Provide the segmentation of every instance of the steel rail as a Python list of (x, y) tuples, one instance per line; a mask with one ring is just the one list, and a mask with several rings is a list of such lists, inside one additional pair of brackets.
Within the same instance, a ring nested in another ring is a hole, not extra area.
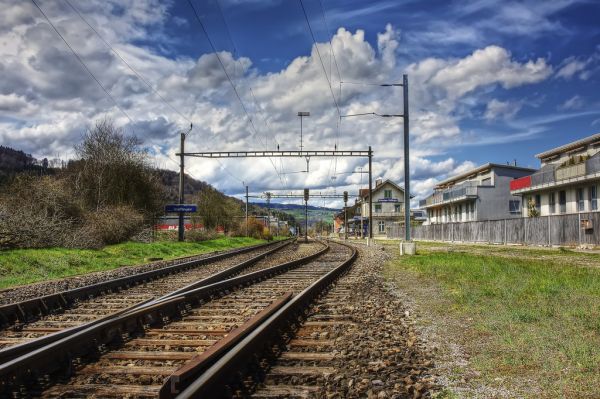
[(181, 272), (198, 266), (207, 264), (265, 247), (279, 244), (279, 241), (251, 246), (221, 253), (200, 259), (183, 262), (157, 269), (93, 284), (39, 297), (0, 306), (0, 325), (5, 327), (20, 322), (28, 322), (37, 318), (68, 307), (75, 301), (101, 295), (105, 293), (115, 291), (172, 274)]
[(74, 327), (69, 328), (26, 342), (8, 347), (0, 350), (0, 363), (5, 363), (22, 355), (83, 330), (95, 325), (135, 310), (143, 306), (157, 303), (167, 298), (173, 297), (196, 288), (209, 285), (232, 277), (261, 260), (278, 251), (294, 241), (295, 240), (287, 240), (266, 252), (260, 254), (252, 258), (188, 285), (156, 299), (149, 299), (100, 318)]
[[(334, 269), (302, 291), (222, 357), (213, 365), (176, 397), (177, 399), (200, 398), (214, 398), (229, 397), (231, 392), (230, 388), (231, 384), (235, 384), (237, 379), (249, 367), (253, 360), (262, 358), (261, 354), (266, 353), (271, 349), (274, 343), (280, 342), (283, 334), (292, 330), (292, 325), (298, 324), (298, 318), (303, 316), (309, 304), (322, 292), (347, 270), (357, 256), (356, 249), (342, 243), (336, 243), (351, 248), (351, 256)], [(164, 390), (159, 398), (170, 398), (169, 393)]]
[(43, 347), (34, 350), (0, 365), (0, 395), (15, 386), (27, 386), (39, 379), (63, 371), (70, 372), (76, 359), (98, 356), (101, 348), (112, 343), (121, 342), (127, 336), (131, 336), (144, 330), (145, 326), (180, 318), (190, 306), (197, 306), (214, 298), (241, 287), (247, 286), (308, 263), (326, 253), (330, 247), (324, 243), (324, 248), (318, 252), (299, 259), (244, 275), (228, 279), (181, 293), (177, 296), (165, 298), (159, 302), (145, 304), (129, 312), (84, 329)]

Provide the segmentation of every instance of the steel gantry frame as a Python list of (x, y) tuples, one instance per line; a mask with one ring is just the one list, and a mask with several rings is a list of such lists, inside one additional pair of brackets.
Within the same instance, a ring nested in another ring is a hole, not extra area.
[(308, 158), (313, 157), (357, 157), (368, 158), (369, 192), (369, 239), (373, 240), (373, 222), (372, 195), (372, 162), (373, 152), (370, 145), (367, 151), (341, 150), (326, 151), (328, 150), (316, 151), (305, 150), (297, 151), (278, 151), (216, 151), (180, 153), (176, 154), (182, 158), (185, 156), (203, 158), (260, 158), (283, 157), (304, 157)]

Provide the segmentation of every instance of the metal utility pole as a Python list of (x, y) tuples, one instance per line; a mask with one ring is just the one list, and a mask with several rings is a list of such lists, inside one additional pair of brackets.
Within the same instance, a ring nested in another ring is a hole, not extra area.
[(405, 207), (405, 241), (411, 241), (410, 226), (410, 181), (409, 158), (409, 112), (408, 89), (408, 79), (406, 73), (403, 76), (403, 97), (404, 109), (403, 113), (404, 131), (404, 157), (405, 191), (404, 195)]
[(309, 193), (309, 189), (307, 188), (304, 189), (305, 210), (305, 242), (307, 242), (308, 222), (308, 207)]
[[(180, 133), (180, 165), (179, 188), (179, 196), (178, 200), (179, 204), (184, 204), (184, 176), (184, 158), (185, 154), (184, 147), (186, 135), (190, 133), (194, 125), (190, 123), (190, 128), (187, 133), (183, 132)], [(178, 241), (184, 241), (185, 235), (184, 212), (179, 212), (178, 231)]]
[[(184, 147), (186, 134), (182, 131), (180, 134), (180, 165), (179, 188), (179, 195), (178, 200), (179, 204), (184, 204)], [(179, 212), (178, 231), (178, 241), (184, 241), (184, 228), (185, 230), (184, 221), (184, 212)]]
[(267, 226), (270, 233), (271, 228), (270, 219), (270, 204), (271, 194), (272, 193), (268, 192), (266, 194), (267, 207), (268, 211), (267, 218)]
[(370, 241), (371, 240), (373, 239), (373, 223), (372, 200), (372, 150), (370, 145), (368, 151), (369, 174), (369, 227), (368, 225), (369, 231), (368, 237)]
[(347, 215), (347, 210), (348, 192), (346, 191), (343, 192), (344, 206), (344, 239), (347, 240), (348, 238), (348, 234)]
[(307, 117), (310, 116), (310, 112), (302, 111), (301, 111), (296, 114), (300, 117), (300, 142), (300, 152), (302, 152), (303, 148), (303, 117)]
[(246, 231), (246, 237), (249, 237), (249, 225), (248, 212), (249, 192), (249, 187), (247, 186), (245, 187), (246, 191), (245, 200), (246, 198), (245, 205), (245, 213)]

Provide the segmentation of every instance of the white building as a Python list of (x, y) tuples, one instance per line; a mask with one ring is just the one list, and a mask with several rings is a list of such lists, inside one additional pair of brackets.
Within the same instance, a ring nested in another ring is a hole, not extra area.
[[(387, 232), (386, 228), (395, 223), (404, 223), (404, 189), (387, 178), (384, 182), (382, 179), (376, 179), (375, 186), (373, 189), (373, 235), (385, 236)], [(353, 231), (360, 231), (360, 219), (362, 214), (363, 235), (368, 236), (369, 208), (369, 193), (368, 189), (361, 189), (359, 193), (360, 199), (358, 203), (359, 209), (357, 213), (349, 223), (354, 224), (349, 228)]]
[(600, 133), (535, 155), (541, 162), (541, 168), (530, 176), (514, 180), (511, 184), (511, 194), (523, 197), (523, 203), (522, 216), (526, 217), (531, 216), (527, 205), (530, 201), (540, 216), (594, 211), (598, 211), (598, 191), (600, 187)]
[(521, 198), (510, 193), (509, 184), (516, 178), (529, 175), (536, 170), (510, 165), (488, 163), (445, 180), (436, 185), (432, 194), (424, 200), (420, 201), (419, 206), (427, 211), (428, 220), (423, 224), (432, 224), (503, 219), (521, 217)]

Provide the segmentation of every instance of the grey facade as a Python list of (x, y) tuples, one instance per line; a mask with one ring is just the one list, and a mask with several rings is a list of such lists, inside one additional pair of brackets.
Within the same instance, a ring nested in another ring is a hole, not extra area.
[(509, 165), (489, 163), (441, 182), (434, 188), (434, 193), (419, 203), (420, 207), (426, 209), (428, 218), (425, 224), (432, 224), (456, 222), (478, 221), (521, 217), (521, 197), (512, 195), (510, 191), (510, 182), (517, 178), (529, 175), (535, 170)]

